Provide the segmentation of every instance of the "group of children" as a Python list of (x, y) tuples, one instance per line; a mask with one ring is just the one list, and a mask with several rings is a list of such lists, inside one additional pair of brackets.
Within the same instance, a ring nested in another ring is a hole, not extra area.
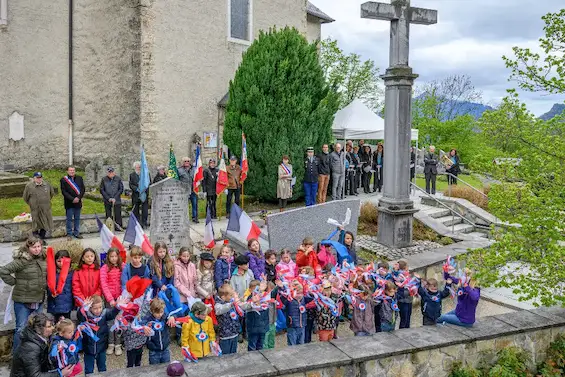
[[(351, 331), (358, 337), (381, 331), (393, 331), (396, 327), (405, 328), (410, 326), (413, 296), (419, 294), (422, 299), (423, 325), (434, 325), (441, 314), (441, 301), (451, 294), (451, 279), (447, 279), (445, 288), (441, 291), (435, 279), (422, 280), (409, 274), (407, 262), (401, 261), (391, 266), (384, 262), (363, 267), (355, 265), (357, 258), (353, 244), (353, 234), (342, 231), (340, 240), (346, 247), (335, 258), (329, 245), (318, 244), (316, 248), (311, 238), (306, 238), (298, 249), (295, 262), (289, 249), (262, 252), (258, 240), (250, 239), (246, 254), (235, 256), (233, 248), (226, 244), (221, 247), (217, 259), (209, 252), (202, 253), (196, 265), (188, 248), (180, 248), (174, 261), (165, 243), (156, 242), (152, 256), (146, 256), (138, 246), (130, 247), (128, 264), (123, 262), (124, 256), (115, 248), (109, 249), (102, 268), (96, 251), (88, 248), (83, 251), (77, 271), (71, 272), (69, 266), (69, 253), (61, 249), (53, 257), (56, 268), (49, 285), (48, 310), (57, 320), (57, 335), (52, 342), (51, 355), (53, 362), (61, 368), (70, 364), (76, 364), (74, 375), (81, 372), (77, 350), (83, 349), (85, 374), (93, 373), (95, 364), (100, 372), (106, 371), (106, 354), (122, 355), (122, 341), (126, 351), (127, 367), (140, 366), (144, 347), (148, 348), (150, 365), (170, 362), (170, 327), (176, 327), (177, 339), (187, 360), (195, 361), (210, 354), (223, 355), (237, 352), (238, 343), (246, 337), (249, 351), (274, 348), (276, 332), (286, 331), (288, 346), (310, 342), (315, 331), (322, 342), (337, 338), (337, 329), (340, 323), (349, 318)], [(78, 326), (70, 320), (70, 311), (77, 308)]]

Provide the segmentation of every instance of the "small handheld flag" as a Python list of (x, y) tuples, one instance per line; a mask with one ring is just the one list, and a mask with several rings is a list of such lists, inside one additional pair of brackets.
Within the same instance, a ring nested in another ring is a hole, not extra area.
[(193, 181), (193, 188), (194, 192), (198, 193), (201, 183), (203, 180), (203, 168), (201, 154), (201, 149), (199, 143), (196, 148), (196, 156), (195, 161), (196, 159), (195, 173)]

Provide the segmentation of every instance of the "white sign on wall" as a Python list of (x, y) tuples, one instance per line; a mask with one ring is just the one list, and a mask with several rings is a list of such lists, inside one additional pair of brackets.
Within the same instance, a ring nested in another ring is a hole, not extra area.
[(9, 139), (17, 141), (24, 139), (24, 116), (15, 111), (10, 115), (9, 120)]

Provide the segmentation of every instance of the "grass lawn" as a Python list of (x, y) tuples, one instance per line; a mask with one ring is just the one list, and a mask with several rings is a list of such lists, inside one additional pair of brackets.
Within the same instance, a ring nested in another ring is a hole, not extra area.
[[(29, 207), (22, 198), (6, 198), (4, 199), (0, 199), (0, 219), (5, 220), (12, 219), (16, 216), (24, 212), (29, 212)], [(104, 206), (102, 202), (98, 202), (90, 199), (84, 199), (83, 204), (82, 213), (85, 214), (104, 213)], [(59, 182), (65, 173), (63, 170), (46, 170), (42, 172), (44, 179), (54, 187), (59, 187)], [(65, 212), (62, 194), (60, 192), (55, 194), (54, 198), (52, 200), (52, 212), (53, 216), (64, 216)], [(23, 173), (28, 176), (33, 176), (33, 171)], [(78, 175), (84, 176), (84, 172), (80, 171), (76, 171)]]
[[(464, 181), (475, 188), (482, 189), (484, 185), (476, 176), (471, 174), (472, 175), (460, 175), (459, 177)], [(447, 177), (444, 175), (438, 175), (436, 183), (436, 192), (442, 192), (447, 190), (448, 186), (447, 181)], [(416, 185), (421, 188), (425, 190), (425, 177), (416, 174)], [(462, 186), (468, 186), (460, 182), (458, 184)]]

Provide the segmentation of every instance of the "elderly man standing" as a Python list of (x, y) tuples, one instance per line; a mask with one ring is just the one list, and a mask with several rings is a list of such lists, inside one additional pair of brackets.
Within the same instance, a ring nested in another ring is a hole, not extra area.
[(232, 155), (230, 158), (229, 165), (227, 168), (228, 182), (228, 191), (226, 205), (226, 216), (229, 220), (230, 209), (231, 211), (232, 198), (234, 198), (235, 204), (240, 205), (241, 174), (242, 172), (241, 166), (237, 162), (237, 157)]
[(343, 193), (345, 177), (345, 169), (344, 154), (342, 151), (342, 147), (340, 143), (336, 143), (333, 151), (330, 155), (330, 165), (332, 181), (332, 200), (336, 200), (343, 199)]
[[(425, 166), (424, 170), (426, 185), (426, 192), (429, 194), (435, 195), (436, 191), (436, 185), (437, 169), (438, 157), (435, 153), (435, 146), (431, 145), (429, 148), (429, 152), (425, 154), (424, 159)], [(429, 190), (431, 185), (431, 191)]]
[(164, 165), (160, 165), (159, 167), (158, 165), (157, 172), (158, 172), (154, 178), (152, 183), (154, 184), (158, 182), (167, 178), (167, 175), (166, 168)]
[(318, 189), (319, 167), (319, 161), (314, 155), (314, 148), (310, 146), (307, 150), (307, 156), (305, 160), (305, 173), (303, 183), (305, 194), (305, 198), (306, 206), (311, 206), (316, 204), (316, 196)]
[(193, 190), (193, 182), (194, 178), (195, 170), (192, 165), (189, 157), (183, 157), (181, 167), (178, 168), (179, 180), (184, 183), (188, 185), (190, 194), (189, 193), (189, 197), (192, 209), (192, 221), (195, 223), (199, 223), (198, 218), (198, 198), (197, 194)]
[[(129, 178), (129, 186), (132, 191), (132, 195), (131, 195), (133, 207), (132, 212), (133, 210), (134, 215), (143, 228), (147, 228), (148, 212), (148, 207), (149, 199), (147, 194), (145, 201), (142, 202), (140, 197), (139, 186), (141, 170), (141, 161), (137, 161), (133, 163), (134, 172), (130, 173)], [(141, 208), (141, 220), (140, 217), (140, 206)], [(149, 182), (152, 180), (149, 178)]]
[(24, 190), (23, 197), (24, 201), (29, 205), (32, 218), (32, 229), (33, 235), (43, 240), (46, 238), (47, 232), (53, 230), (53, 221), (51, 207), (51, 200), (55, 194), (53, 188), (48, 182), (44, 181), (41, 172), (35, 172), (33, 176), (33, 180), (27, 184)]
[(78, 239), (84, 238), (80, 234), (80, 219), (82, 204), (82, 199), (85, 193), (85, 188), (82, 177), (76, 175), (76, 168), (70, 165), (67, 169), (67, 175), (60, 179), (60, 184), (61, 192), (64, 198), (64, 205), (66, 213), (66, 229), (67, 239), (71, 240), (73, 236)]
[(121, 212), (121, 195), (124, 190), (122, 179), (118, 176), (117, 176), (113, 167), (107, 167), (107, 176), (103, 177), (100, 184), (100, 191), (104, 200), (105, 212), (106, 218), (110, 218), (114, 215), (113, 219), (116, 226), (116, 230), (119, 231), (123, 229), (123, 226)]

